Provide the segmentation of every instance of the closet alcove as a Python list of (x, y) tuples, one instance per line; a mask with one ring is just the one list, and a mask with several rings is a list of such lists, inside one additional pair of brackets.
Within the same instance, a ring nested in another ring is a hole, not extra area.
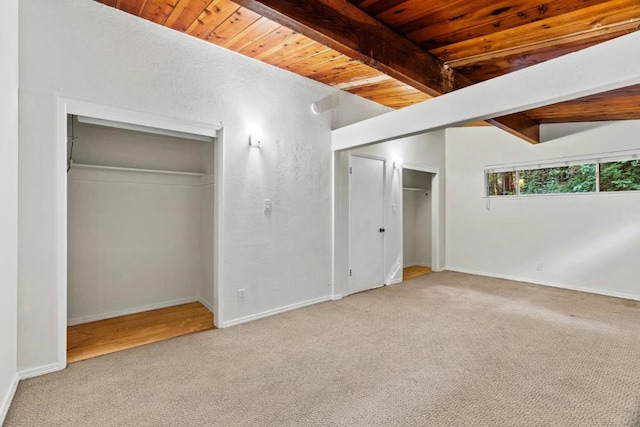
[(67, 320), (67, 361), (71, 362), (184, 334), (213, 328), (214, 202), (214, 138), (146, 128), (70, 115), (68, 119), (67, 228), (68, 247)]
[(431, 272), (432, 262), (432, 216), (431, 193), (432, 173), (409, 169), (405, 167), (402, 171), (403, 201), (403, 279), (405, 280), (420, 276)]

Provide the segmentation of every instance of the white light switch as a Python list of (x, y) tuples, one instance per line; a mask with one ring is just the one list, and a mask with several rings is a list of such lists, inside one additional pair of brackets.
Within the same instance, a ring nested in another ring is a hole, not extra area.
[(264, 212), (271, 212), (272, 208), (272, 203), (271, 199), (265, 199), (264, 202)]

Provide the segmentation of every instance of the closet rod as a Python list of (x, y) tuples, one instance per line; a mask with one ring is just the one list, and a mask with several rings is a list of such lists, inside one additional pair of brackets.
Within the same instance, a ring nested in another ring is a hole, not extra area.
[(207, 175), (203, 173), (199, 173), (176, 171), (160, 170), (150, 169), (130, 168), (124, 167), (106, 166), (83, 164), (72, 163), (70, 167), (73, 169), (99, 170), (112, 171), (134, 172), (141, 173), (153, 173), (160, 174), (177, 175), (190, 176), (201, 177)]

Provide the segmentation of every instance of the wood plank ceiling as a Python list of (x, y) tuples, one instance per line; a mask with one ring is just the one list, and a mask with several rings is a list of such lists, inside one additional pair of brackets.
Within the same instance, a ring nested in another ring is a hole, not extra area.
[[(119, 0), (96, 0), (102, 3), (248, 56), (396, 109), (414, 104), (454, 89), (509, 73), (638, 30), (640, 23), (640, 0), (453, 0), (445, 1), (403, 0), (312, 0), (303, 2), (287, 0)], [(640, 86), (634, 86), (496, 119), (490, 122), (531, 142), (537, 142), (537, 125), (541, 123), (633, 119), (640, 119)]]

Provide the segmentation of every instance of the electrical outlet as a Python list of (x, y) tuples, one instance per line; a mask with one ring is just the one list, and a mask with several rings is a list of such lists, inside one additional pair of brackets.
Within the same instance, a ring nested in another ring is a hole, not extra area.
[(264, 212), (271, 212), (272, 208), (272, 203), (271, 199), (265, 199), (264, 202)]
[(246, 289), (239, 289), (237, 292), (237, 298), (238, 302), (244, 302), (245, 300)]
[(543, 263), (539, 262), (541, 263), (537, 263), (536, 268), (537, 271), (542, 271), (543, 269)]

